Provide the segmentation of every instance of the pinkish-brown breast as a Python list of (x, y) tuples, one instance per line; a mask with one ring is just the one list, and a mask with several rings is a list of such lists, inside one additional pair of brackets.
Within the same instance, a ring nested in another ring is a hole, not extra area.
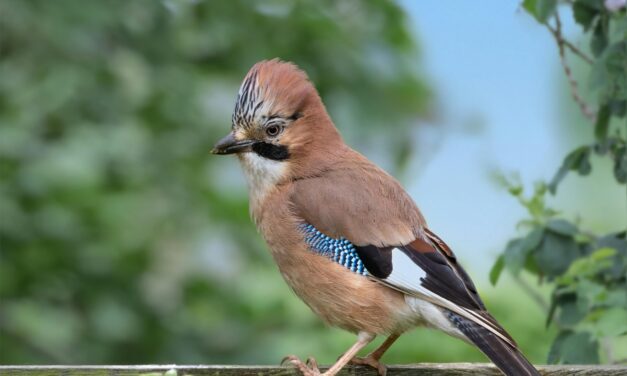
[(365, 331), (378, 334), (400, 333), (417, 324), (415, 315), (405, 302), (403, 294), (382, 285), (363, 275), (356, 273), (309, 249), (304, 240), (304, 236), (299, 227), (302, 223), (302, 219), (298, 218), (289, 207), (289, 195), (291, 187), (283, 185), (279, 187), (268, 195), (263, 204), (252, 208), (253, 215), (260, 231), (266, 241), (283, 277), (295, 293), (320, 317), (329, 324), (353, 332)]

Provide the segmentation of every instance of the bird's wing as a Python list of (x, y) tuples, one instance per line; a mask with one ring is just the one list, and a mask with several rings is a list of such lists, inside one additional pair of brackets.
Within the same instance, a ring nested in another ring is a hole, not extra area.
[(332, 238), (344, 238), (351, 242), (370, 276), (384, 284), (442, 307), (485, 328), (515, 348), (515, 343), (486, 310), (469, 276), (457, 262), (453, 253), (445, 243), (427, 228), (421, 215), (414, 203), (396, 180), (372, 164), (363, 162), (349, 168), (340, 167), (319, 176), (295, 181), (290, 201), (293, 210), (307, 224), (312, 226), (321, 233)]
[[(355, 246), (356, 251), (369, 273), (380, 282), (407, 294), (416, 296), (444, 308), (485, 328), (512, 346), (517, 347), (515, 342), (487, 311), (472, 281), (464, 270), (457, 262), (453, 253), (447, 245), (426, 227), (424, 230), (425, 238), (418, 238), (406, 245), (382, 248), (370, 246), (361, 247)], [(381, 265), (388, 265), (384, 268), (380, 268)]]
[(350, 163), (339, 163), (331, 170), (325, 171), (319, 175), (300, 179), (293, 182), (290, 201), (295, 214), (312, 224), (320, 231), (329, 236), (336, 238), (343, 237), (360, 246), (370, 245), (381, 247), (408, 243), (421, 233), (425, 222), (414, 202), (395, 179), (354, 152), (354, 155), (348, 155), (345, 159), (351, 159)]

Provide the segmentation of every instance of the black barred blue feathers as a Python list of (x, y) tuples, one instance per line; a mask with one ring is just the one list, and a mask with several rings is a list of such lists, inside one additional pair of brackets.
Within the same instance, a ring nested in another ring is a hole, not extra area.
[(304, 224), (300, 226), (305, 236), (305, 242), (312, 250), (322, 255), (327, 257), (354, 272), (363, 275), (367, 275), (367, 272), (355, 249), (354, 245), (346, 239), (342, 237), (338, 239), (330, 237), (320, 232), (313, 226), (309, 224)]

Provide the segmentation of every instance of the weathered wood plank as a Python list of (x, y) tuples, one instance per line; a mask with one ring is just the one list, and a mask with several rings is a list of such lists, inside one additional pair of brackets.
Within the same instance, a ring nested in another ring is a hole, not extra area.
[[(141, 365), (139, 366), (0, 366), (0, 375), (7, 376), (171, 376), (300, 376), (295, 369), (288, 367), (269, 366), (193, 365)], [(461, 363), (433, 364), (429, 362), (409, 365), (393, 365), (388, 367), (388, 376), (407, 376), (411, 375), (436, 376), (464, 376), (475, 375), (498, 376), (502, 374), (491, 364)], [(559, 376), (575, 375), (580, 376), (619, 376), (627, 376), (627, 366), (588, 366), (571, 365), (567, 366), (537, 366), (542, 375)], [(372, 369), (364, 367), (347, 367), (339, 374), (343, 376), (376, 376), (376, 372)]]

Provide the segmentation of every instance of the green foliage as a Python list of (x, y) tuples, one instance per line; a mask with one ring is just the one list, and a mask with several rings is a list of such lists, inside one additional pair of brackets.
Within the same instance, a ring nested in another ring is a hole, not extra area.
[(549, 363), (583, 364), (594, 364), (599, 363), (598, 348), (598, 341), (591, 339), (589, 334), (584, 332), (576, 333), (572, 331), (562, 331), (555, 340), (549, 354), (548, 359)]
[[(607, 155), (612, 161), (614, 165), (614, 174), (617, 181), (622, 184), (627, 183), (627, 145), (623, 131), (618, 128), (626, 123), (625, 118), (627, 111), (627, 20), (624, 9), (619, 12), (612, 13), (603, 6), (602, 2), (590, 0), (578, 0), (572, 3), (575, 21), (587, 32), (591, 33), (590, 38), (590, 50), (594, 57), (588, 80), (589, 88), (597, 95), (599, 108), (596, 118), (594, 129), (595, 138), (594, 143), (577, 148), (567, 155), (561, 167), (554, 177), (550, 185), (550, 189), (554, 194), (561, 180), (566, 176), (568, 171), (575, 171), (582, 175), (588, 175), (592, 169), (589, 160), (592, 153), (602, 156)], [(616, 119), (616, 127), (611, 127), (612, 119)], [(537, 19), (537, 14), (532, 12)], [(548, 20), (544, 18), (543, 23)]]
[[(569, 153), (549, 184), (539, 183), (529, 198), (524, 197), (522, 185), (503, 180), (509, 191), (527, 210), (529, 218), (520, 222), (525, 231), (523, 236), (512, 239), (495, 263), (490, 274), (490, 280), (495, 284), (504, 268), (515, 275), (524, 270), (552, 284), (553, 293), (547, 315), (547, 325), (554, 324), (560, 329), (549, 352), (548, 361), (552, 363), (599, 363), (600, 342), (627, 335), (627, 231), (601, 235), (582, 230), (576, 224), (557, 217), (558, 213), (545, 205), (546, 190), (555, 195), (559, 185), (569, 172), (576, 172), (581, 176), (589, 175), (592, 169), (591, 156), (607, 156), (613, 165), (614, 179), (619, 184), (627, 184), (627, 123), (625, 119), (627, 106), (627, 17), (625, 9), (610, 12), (600, 0), (578, 0), (562, 3), (572, 8), (574, 19), (589, 36), (592, 58), (588, 58), (580, 51), (565, 42), (562, 35), (557, 1), (525, 0), (522, 7), (551, 31), (557, 42), (563, 61), (566, 48), (592, 64), (589, 74), (589, 87), (597, 96), (598, 110), (594, 122), (593, 141), (589, 144), (578, 147)], [(575, 99), (580, 101), (578, 94), (573, 92)], [(553, 28), (550, 23), (553, 18), (556, 22)]]
[(523, 270), (551, 283), (553, 288), (551, 302), (547, 316), (547, 326), (552, 323), (560, 329), (548, 356), (548, 362), (579, 363), (599, 363), (599, 342), (605, 338), (627, 335), (627, 321), (621, 321), (627, 314), (627, 232), (616, 233), (600, 236), (581, 230), (576, 224), (558, 217), (558, 213), (545, 205), (545, 184), (537, 184), (530, 198), (524, 197), (524, 191), (519, 184), (504, 181), (510, 192), (526, 208), (530, 218), (521, 222), (525, 235), (511, 240), (493, 267), (491, 273), (491, 283), (497, 283), (503, 269), (517, 275)]
[(555, 13), (557, 4), (557, 0), (523, 0), (523, 8), (535, 18), (539, 23), (544, 23)]
[(306, 308), (290, 295), (248, 218), (245, 185), (234, 162), (209, 156), (213, 143), (229, 129), (232, 107), (241, 78), (256, 60), (278, 57), (297, 62), (309, 73), (342, 128), (360, 129), (349, 138), (354, 144), (374, 139), (398, 143), (387, 134), (406, 140), (409, 127), (428, 107), (428, 91), (412, 65), (418, 51), (400, 7), (386, 0), (357, 3), (305, 1), (248, 1), (0, 0), (0, 321), (0, 363), (33, 363), (266, 362), (278, 360), (306, 337), (314, 350), (336, 355), (345, 349), (324, 346), (328, 333)]
[[(622, 184), (627, 184), (627, 131), (625, 118), (627, 113), (627, 17), (624, 10), (612, 13), (603, 6), (602, 2), (590, 0), (577, 0), (572, 4), (574, 17), (577, 23), (583, 27), (584, 31), (591, 33), (590, 40), (590, 49), (594, 57), (593, 64), (589, 74), (589, 87), (597, 95), (599, 108), (594, 127), (595, 140), (592, 144), (579, 147), (566, 156), (562, 165), (551, 182), (550, 189), (554, 194), (559, 183), (566, 175), (568, 171), (576, 171), (581, 175), (589, 175), (591, 168), (589, 158), (592, 153), (602, 156), (606, 155), (610, 158), (614, 166), (614, 175), (617, 181)], [(615, 127), (612, 126), (612, 119), (616, 119)]]

